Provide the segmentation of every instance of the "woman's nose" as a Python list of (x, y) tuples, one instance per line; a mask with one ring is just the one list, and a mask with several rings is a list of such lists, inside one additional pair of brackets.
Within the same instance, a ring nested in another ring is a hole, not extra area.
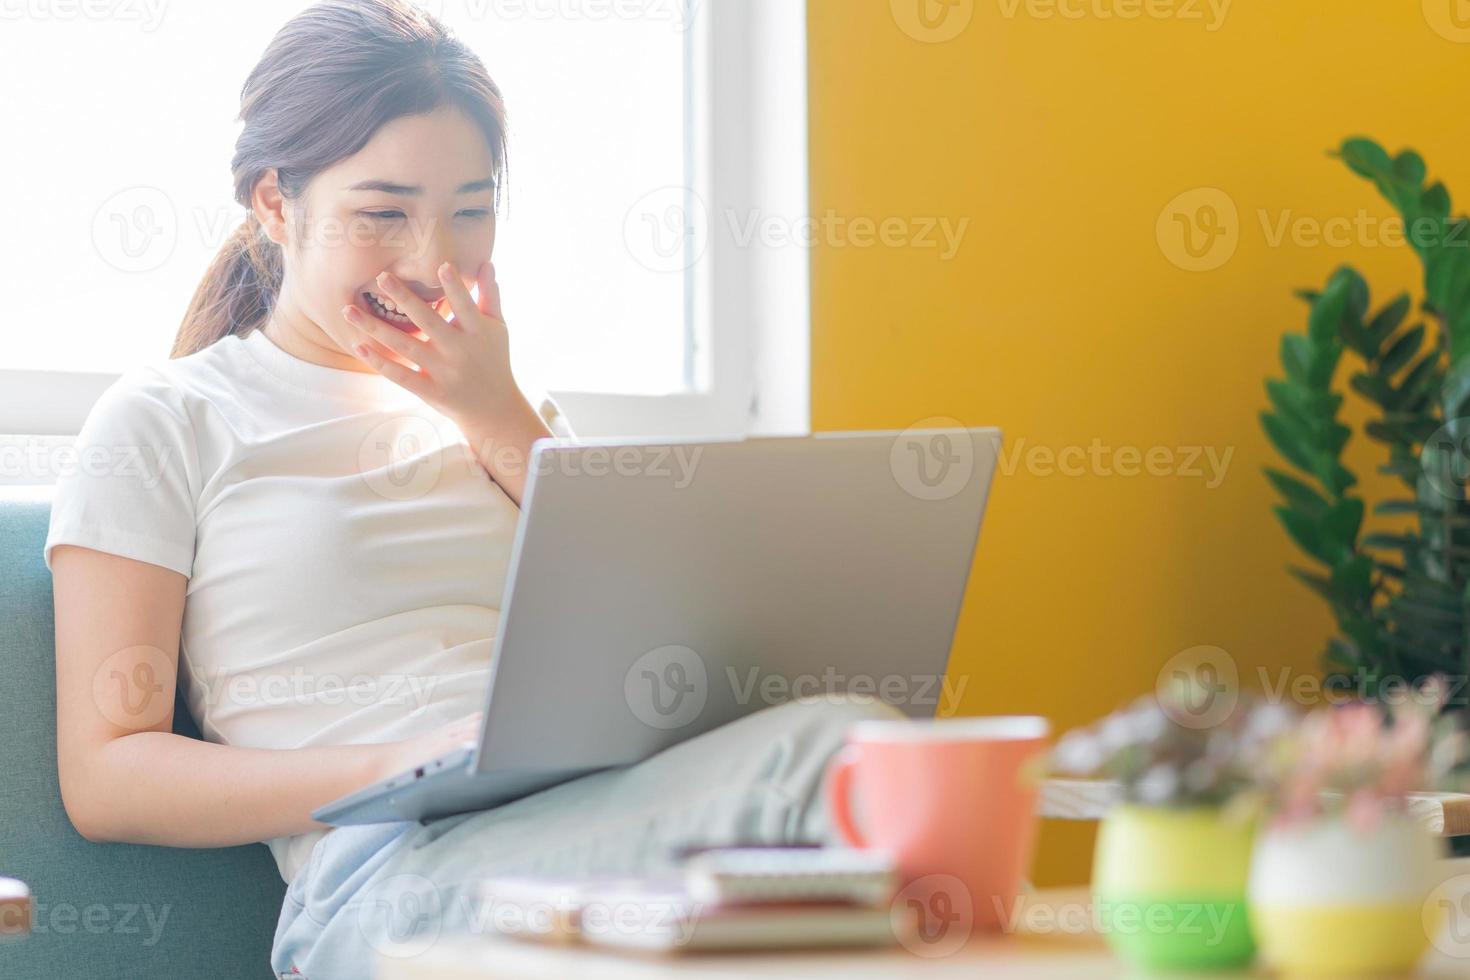
[(416, 293), (425, 299), (433, 299), (443, 294), (439, 282), (438, 268), (445, 262), (454, 260), (454, 240), (450, 229), (443, 222), (436, 222), (425, 229), (417, 248), (409, 255), (401, 257), (396, 272), (404, 282), (417, 284)]

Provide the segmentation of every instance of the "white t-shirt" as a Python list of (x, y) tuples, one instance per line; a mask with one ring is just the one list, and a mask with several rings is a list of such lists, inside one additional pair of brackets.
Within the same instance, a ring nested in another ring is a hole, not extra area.
[[(221, 744), (278, 749), (394, 741), (422, 733), (482, 708), (518, 508), (473, 458), (460, 432), (448, 419), (381, 375), (319, 366), (285, 352), (257, 329), (243, 337), (231, 335), (194, 354), (128, 371), (93, 406), (75, 443), (77, 464), (58, 478), (44, 553), (48, 569), (56, 544), (74, 544), (163, 566), (189, 577), (182, 627), (179, 683), (204, 738)], [(266, 841), (288, 883), (327, 830)], [(553, 402), (538, 389), (533, 400), (557, 436), (573, 436)]]

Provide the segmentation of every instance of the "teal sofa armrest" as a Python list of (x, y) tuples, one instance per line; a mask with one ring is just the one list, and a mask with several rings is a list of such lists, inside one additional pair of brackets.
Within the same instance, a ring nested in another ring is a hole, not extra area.
[[(54, 639), (52, 585), (42, 554), (51, 509), (49, 488), (0, 489), (0, 668), (0, 849), (0, 874), (27, 882), (34, 899), (33, 931), (26, 938), (0, 943), (0, 978), (181, 978), (219, 980), (272, 978), (269, 953), (285, 889), (269, 850), (262, 844), (216, 849), (185, 849), (88, 842), (76, 832), (65, 813), (59, 791), (56, 756)], [(182, 704), (175, 713), (177, 733), (200, 737)]]

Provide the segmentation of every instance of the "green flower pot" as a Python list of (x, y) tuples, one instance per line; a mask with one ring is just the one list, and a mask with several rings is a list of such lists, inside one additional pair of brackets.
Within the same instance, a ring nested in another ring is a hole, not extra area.
[(1252, 959), (1256, 949), (1248, 918), (1247, 897), (1255, 824), (1226, 821), (1216, 807), (1158, 808), (1124, 805), (1112, 810), (1102, 822), (1096, 847), (1093, 873), (1094, 919), (1115, 952), (1137, 966), (1154, 969), (1222, 969), (1242, 966)]

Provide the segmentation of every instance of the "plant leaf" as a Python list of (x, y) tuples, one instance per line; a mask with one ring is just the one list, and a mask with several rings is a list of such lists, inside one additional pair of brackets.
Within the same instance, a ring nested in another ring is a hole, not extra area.
[(1409, 363), (1418, 352), (1425, 336), (1425, 328), (1421, 323), (1405, 331), (1394, 340), (1383, 355), (1379, 367), (1382, 374), (1392, 375)]
[(1269, 468), (1265, 471), (1268, 479), (1292, 509), (1302, 513), (1312, 520), (1320, 520), (1329, 508), (1328, 502), (1309, 485), (1279, 470)]

